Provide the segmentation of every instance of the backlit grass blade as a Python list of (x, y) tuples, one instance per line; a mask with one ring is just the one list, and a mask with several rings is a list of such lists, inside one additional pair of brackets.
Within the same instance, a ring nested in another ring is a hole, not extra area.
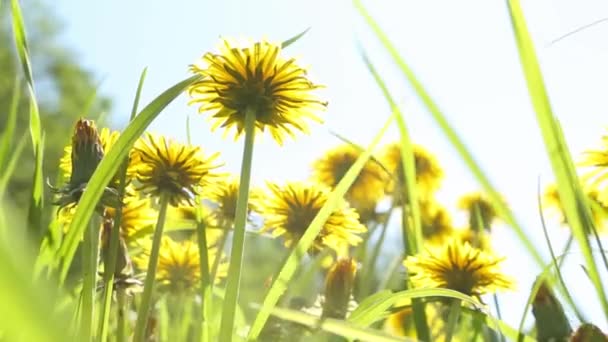
[(310, 27), (300, 33), (291, 38), (288, 39), (282, 42), (281, 47), (283, 49), (284, 49), (298, 40), (304, 36), (310, 29)]
[(13, 143), (14, 133), (16, 125), (17, 119), (17, 115), (21, 93), (21, 85), (18, 77), (16, 77), (13, 88), (13, 92), (9, 109), (8, 114), (7, 121), (5, 124), (5, 128), (0, 141), (0, 168), (4, 167), (7, 160), (11, 145)]
[(433, 118), (465, 163), (482, 187), (485, 193), (487, 193), (499, 214), (512, 228), (526, 250), (532, 257), (535, 263), (540, 267), (544, 266), (544, 261), (514, 215), (501, 198), (499, 193), (494, 187), (488, 178), (483, 172), (476, 161), (459, 136), (449, 123), (439, 108), (418, 80), (413, 72), (401, 57), (389, 39), (376, 22), (368, 13), (359, 0), (354, 0), (355, 7), (365, 19), (368, 25), (389, 53), (424, 104)]
[(368, 301), (353, 311), (347, 320), (358, 326), (365, 327), (370, 325), (382, 317), (383, 313), (400, 301), (411, 299), (437, 296), (457, 299), (477, 307), (482, 307), (478, 300), (454, 290), (437, 288), (438, 289), (413, 289), (392, 293), (388, 290), (374, 296)]
[(423, 239), (419, 204), (417, 192), (416, 178), (415, 159), (413, 151), (413, 145), (411, 141), (404, 117), (390, 93), (385, 83), (369, 59), (366, 53), (362, 49), (361, 55), (366, 65), (389, 104), (393, 113), (395, 113), (395, 118), (400, 134), (400, 145), (401, 156), (406, 184), (401, 186), (405, 186), (405, 190), (408, 201), (408, 205), (411, 212), (411, 220), (413, 228), (409, 233), (410, 238), (403, 240), (410, 242), (408, 246), (404, 246), (408, 255), (413, 255), (420, 251), (422, 247)]
[(42, 225), (42, 219), (44, 203), (44, 182), (43, 167), (44, 145), (44, 133), (38, 144), (34, 146), (35, 148), (35, 165), (32, 180), (32, 187), (28, 212), (28, 228), (30, 232), (30, 235), (37, 244), (44, 234), (44, 228)]
[[(0, 241), (0, 269), (2, 273), (0, 280), (0, 328), (2, 335), (2, 340), (9, 341), (63, 341), (69, 339), (69, 318), (64, 315), (70, 311), (70, 307), (61, 309), (55, 304), (61, 300), (61, 294), (56, 292), (50, 284), (39, 282), (33, 282), (32, 277), (30, 259), (26, 253), (33, 249), (29, 247), (24, 247), (19, 238), (19, 234), (15, 234), (21, 227), (16, 226), (9, 216), (7, 220), (11, 224), (0, 229), (14, 233), (5, 241), (10, 241), (10, 246)], [(4, 212), (10, 213), (12, 208), (4, 207)]]
[(294, 248), (286, 260), (266, 296), (249, 332), (248, 340), (253, 340), (257, 339), (271, 312), (286, 289), (291, 279), (300, 263), (301, 259), (312, 244), (314, 240), (321, 230), (324, 224), (363, 168), (365, 164), (369, 159), (373, 151), (394, 119), (394, 115), (391, 115), (380, 131), (374, 138), (372, 142), (364, 152), (357, 159), (331, 193), (326, 203), (320, 210)]
[(193, 76), (176, 84), (161, 94), (146, 106), (127, 127), (113, 146), (104, 157), (91, 178), (85, 191), (80, 200), (64, 241), (58, 253), (61, 258), (60, 273), (60, 281), (64, 281), (73, 258), (81, 236), (105, 188), (117, 170), (135, 142), (154, 119), (159, 115), (162, 110), (186, 89), (190, 85), (199, 80), (199, 76)]
[[(111, 306), (112, 302), (112, 295), (114, 292), (114, 278), (118, 254), (119, 244), (119, 231), (113, 228), (110, 233), (110, 243), (109, 248), (110, 250), (107, 264), (104, 267), (104, 284), (103, 299), (101, 303), (102, 308), (99, 323), (98, 335), (101, 341), (106, 341), (109, 328)], [(131, 122), (137, 114), (141, 93), (147, 72), (147, 68), (144, 68), (141, 74), (136, 91), (131, 113), (129, 120)], [(124, 159), (119, 172), (119, 198), (123, 201), (125, 193), (126, 181), (126, 176), (128, 165), (128, 161)], [(117, 206), (114, 219), (114, 227), (120, 227), (122, 220), (122, 206)]]
[(546, 91), (542, 75), (533, 44), (526, 25), (524, 16), (518, 1), (508, 1), (510, 17), (515, 36), (521, 63), (526, 80), (530, 97), (542, 135), (546, 149), (556, 180), (560, 200), (564, 208), (565, 214), (573, 234), (581, 249), (590, 278), (595, 288), (605, 315), (608, 320), (608, 302), (591, 249), (587, 234), (594, 228), (590, 224), (590, 211), (575, 170), (574, 165), (559, 124), (552, 111), (551, 105)]
[(22, 135), (17, 145), (12, 152), (11, 158), (8, 163), (3, 169), (0, 175), (0, 194), (5, 194), (9, 182), (11, 177), (14, 172), (17, 165), (19, 161), (24, 148), (27, 142), (27, 135)]
[(272, 315), (287, 321), (295, 322), (316, 330), (316, 329), (341, 336), (351, 340), (361, 341), (390, 342), (417, 341), (414, 339), (389, 335), (382, 331), (358, 327), (346, 321), (328, 318), (323, 319), (303, 312), (290, 309), (278, 308), (272, 309)]
[(35, 94), (33, 76), (27, 43), (25, 28), (20, 6), (18, 0), (12, 0), (11, 3), (13, 30), (16, 48), (23, 71), (27, 82), (30, 99), (30, 132), (32, 140), (35, 152), (42, 138), (42, 131), (38, 107)]

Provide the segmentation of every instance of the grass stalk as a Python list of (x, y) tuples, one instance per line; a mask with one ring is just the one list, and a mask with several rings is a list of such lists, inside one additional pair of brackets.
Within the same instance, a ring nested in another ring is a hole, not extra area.
[[(122, 220), (122, 205), (118, 205), (115, 209), (116, 210), (113, 225), (110, 231), (109, 257), (107, 262), (104, 266), (104, 289), (98, 335), (101, 342), (106, 341), (108, 332), (109, 321), (114, 283), (116, 266), (120, 240), (120, 228)], [(128, 161), (126, 157), (121, 166), (119, 173), (119, 195), (120, 203), (122, 203), (125, 194), (126, 182), (126, 176), (128, 165)], [(130, 120), (131, 122), (136, 115), (141, 92), (147, 71), (145, 68), (141, 74), (134, 101), (131, 113)]]
[(160, 208), (157, 222), (153, 237), (152, 248), (150, 254), (149, 261), (144, 284), (144, 290), (141, 299), (140, 306), (138, 312), (133, 341), (137, 342), (145, 340), (145, 333), (152, 302), (152, 297), (155, 283), (155, 279), (158, 260), (161, 242), (166, 216), (168, 205), (168, 195), (162, 194), (160, 197)]
[(451, 303), (448, 315), (446, 335), (445, 342), (451, 342), (453, 336), (458, 324), (458, 320), (460, 316), (461, 310), (461, 301), (458, 299), (454, 299)]
[(234, 232), (232, 240), (232, 247), (226, 287), (226, 292), (223, 305), (219, 339), (222, 341), (230, 341), (232, 337), (237, 304), (238, 300), (244, 250), (245, 230), (247, 219), (247, 213), (252, 161), (254, 143), (256, 114), (254, 108), (248, 108), (245, 115), (245, 140), (240, 177), (239, 190), (236, 207)]
[(127, 297), (124, 289), (117, 289), (116, 294), (117, 292), (117, 319), (116, 323), (117, 325), (116, 342), (127, 342), (127, 319), (126, 315), (128, 314)]
[[(197, 237), (199, 252), (199, 260), (201, 288), (200, 294), (202, 303), (201, 308), (201, 322), (205, 332), (208, 328), (208, 317), (206, 316), (210, 303), (208, 303), (211, 293), (211, 286), (212, 282), (211, 275), (209, 268), (209, 261), (208, 246), (206, 234), (206, 227), (202, 215), (202, 203), (198, 202), (197, 209)], [(216, 260), (220, 259), (221, 252), (218, 253)], [(204, 332), (203, 334), (209, 335)]]
[(84, 265), (83, 278), (82, 299), (83, 305), (81, 315), (81, 333), (80, 335), (83, 340), (91, 340), (93, 336), (92, 326), (95, 318), (95, 301), (98, 257), (99, 237), (99, 222), (95, 214), (91, 219), (83, 241)]

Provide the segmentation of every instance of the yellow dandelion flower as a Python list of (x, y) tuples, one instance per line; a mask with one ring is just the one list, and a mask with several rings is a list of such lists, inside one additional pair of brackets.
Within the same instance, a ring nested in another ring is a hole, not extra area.
[[(156, 279), (160, 287), (168, 292), (177, 293), (197, 289), (200, 284), (200, 261), (198, 244), (192, 240), (176, 241), (167, 236), (163, 236), (159, 253), (158, 263), (156, 275)], [(208, 248), (209, 262), (210, 269), (218, 256), (222, 258), (214, 282), (218, 282), (227, 275), (228, 264), (223, 260), (225, 256), (219, 255), (215, 247)], [(133, 258), (133, 262), (139, 269), (144, 270), (147, 268), (151, 249), (151, 240), (146, 240), (142, 245), (142, 253)]]
[[(393, 335), (416, 338), (416, 331), (414, 322), (413, 311), (411, 304), (411, 299), (399, 301), (395, 305), (396, 308), (403, 307), (402, 309), (388, 316), (388, 317), (384, 323), (383, 330)], [(424, 307), (427, 324), (429, 326), (431, 335), (431, 340), (436, 341), (442, 341), (445, 337), (445, 331), (447, 319), (442, 316), (442, 304), (437, 302), (433, 303), (429, 302)], [(454, 341), (459, 341), (458, 336), (452, 339)]]
[(255, 112), (255, 127), (262, 133), (266, 128), (278, 143), (282, 144), (285, 135), (294, 136), (294, 130), (308, 132), (308, 126), (304, 118), (322, 122), (314, 113), (325, 108), (326, 103), (320, 101), (313, 93), (319, 86), (308, 80), (305, 69), (297, 65), (294, 58), (287, 59), (281, 56), (281, 45), (264, 41), (252, 43), (245, 47), (236, 47), (234, 43), (224, 39), (219, 54), (208, 52), (195, 64), (190, 66), (190, 71), (203, 76), (202, 80), (195, 83), (189, 89), (189, 93), (192, 98), (190, 104), (200, 104), (199, 112), (212, 112), (213, 130), (219, 127), (225, 127), (226, 134), (232, 127), (236, 128), (235, 140), (241, 135), (244, 129), (247, 108)]
[(469, 227), (475, 230), (480, 229), (478, 230), (484, 229), (489, 230), (493, 223), (499, 217), (494, 205), (487, 196), (479, 192), (472, 192), (467, 194), (466, 194), (460, 198), (457, 204), (459, 208), (467, 211), (469, 219)]
[[(207, 198), (218, 206), (212, 210), (212, 214), (220, 226), (226, 228), (232, 227), (236, 212), (236, 206), (239, 188), (239, 180), (234, 176), (228, 176), (217, 181), (212, 191), (209, 192)], [(259, 211), (257, 204), (260, 200), (262, 194), (259, 189), (251, 188), (249, 194), (248, 212), (255, 211)]]
[(468, 228), (463, 229), (458, 229), (454, 230), (453, 235), (454, 237), (463, 243), (465, 242), (469, 243), (472, 247), (480, 249), (486, 251), (490, 251), (492, 247), (491, 246), (491, 242), (489, 234), (483, 230), (475, 230)]
[[(283, 236), (286, 246), (290, 246), (297, 242), (304, 233), (319, 211), (327, 201), (330, 192), (329, 188), (315, 183), (290, 182), (283, 186), (267, 183), (272, 195), (264, 197), (260, 204), (260, 212), (264, 219), (264, 226), (262, 231), (270, 231), (274, 237)], [(358, 235), (366, 232), (366, 228), (359, 221), (358, 213), (349, 206), (347, 202), (342, 201), (328, 218), (312, 246), (310, 252), (315, 253), (321, 251), (324, 247), (328, 247), (339, 253), (343, 250), (344, 246), (354, 246), (360, 243), (363, 239)]]
[[(444, 172), (435, 156), (419, 145), (413, 145), (413, 151), (415, 164), (416, 178), (416, 183), (418, 187), (420, 196), (427, 199), (431, 195), (439, 188), (444, 177)], [(401, 147), (399, 143), (391, 143), (385, 147), (381, 155), (380, 159), (382, 163), (391, 173), (394, 177), (393, 181), (387, 183), (387, 192), (396, 195), (400, 195), (396, 198), (397, 204), (402, 205), (403, 201), (404, 191), (398, 191), (402, 186), (406, 184), (401, 152)]]
[(584, 179), (596, 188), (601, 187), (602, 191), (608, 184), (606, 184), (606, 180), (608, 180), (608, 135), (604, 135), (602, 138), (601, 146), (596, 149), (590, 149), (584, 152), (577, 164), (580, 166), (589, 168), (589, 172), (583, 176)]
[[(606, 222), (608, 218), (608, 203), (605, 202), (599, 192), (588, 187), (585, 191), (591, 212), (592, 219), (595, 227), (598, 232), (602, 232), (606, 231)], [(543, 208), (555, 214), (563, 225), (568, 225), (567, 219), (559, 195), (556, 184), (551, 184), (546, 187), (542, 198)]]
[(416, 256), (408, 256), (404, 263), (411, 277), (414, 287), (447, 288), (469, 295), (478, 296), (500, 290), (514, 288), (513, 280), (500, 272), (499, 265), (504, 259), (482, 250), (471, 247), (469, 243), (463, 243), (453, 238), (449, 243), (442, 246), (428, 246), (424, 252)]
[[(375, 210), (376, 204), (384, 195), (385, 182), (387, 181), (387, 174), (377, 162), (370, 160), (365, 165), (347, 192), (345, 197), (348, 201), (360, 214)], [(363, 151), (354, 146), (349, 144), (345, 144), (332, 149), (328, 151), (320, 158), (313, 163), (313, 170), (312, 179), (317, 182), (332, 188), (336, 186)]]
[(211, 171), (221, 165), (214, 164), (219, 152), (208, 157), (204, 155), (200, 147), (187, 145), (168, 140), (161, 136), (155, 136), (148, 133), (145, 139), (140, 139), (136, 144), (134, 150), (137, 160), (135, 171), (135, 176), (140, 185), (138, 189), (144, 193), (155, 196), (167, 195), (170, 205), (177, 206), (182, 203), (192, 203), (193, 198), (201, 191), (201, 187), (210, 186), (216, 175)]
[(452, 234), (453, 230), (452, 220), (450, 214), (446, 208), (434, 201), (425, 201), (420, 204), (421, 214), (421, 221), (422, 231), (424, 238), (433, 243), (441, 243)]
[[(121, 235), (126, 243), (130, 244), (148, 234), (151, 234), (153, 227), (157, 220), (157, 211), (152, 207), (149, 199), (141, 199), (136, 196), (126, 196), (123, 202), (120, 226)], [(113, 208), (107, 207), (104, 213), (104, 218), (111, 220), (115, 219), (116, 210)]]

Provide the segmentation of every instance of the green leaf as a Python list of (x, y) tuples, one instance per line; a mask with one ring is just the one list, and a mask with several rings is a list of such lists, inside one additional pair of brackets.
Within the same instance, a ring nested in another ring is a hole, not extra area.
[(391, 115), (380, 131), (374, 138), (372, 142), (364, 152), (357, 159), (331, 193), (326, 203), (320, 210), (294, 248), (286, 260), (266, 296), (249, 332), (248, 340), (255, 340), (258, 336), (272, 311), (281, 296), (285, 291), (296, 270), (299, 265), (301, 260), (321, 230), (324, 224), (343, 197), (369, 159), (374, 149), (378, 144), (395, 117)]
[(287, 47), (295, 42), (304, 36), (310, 29), (310, 27), (300, 33), (282, 42), (281, 47), (283, 49), (287, 48)]
[(315, 316), (291, 309), (279, 308), (272, 309), (272, 315), (287, 321), (298, 323), (314, 329), (319, 329), (326, 332), (342, 336), (349, 339), (363, 341), (385, 342), (404, 341), (415, 341), (414, 339), (402, 337), (391, 336), (381, 331), (358, 327), (347, 321), (327, 318), (321, 319)]
[(540, 129), (556, 180), (559, 196), (572, 232), (580, 247), (591, 279), (596, 291), (605, 315), (608, 319), (608, 301), (591, 249), (587, 234), (594, 229), (586, 199), (583, 192), (560, 126), (552, 111), (551, 105), (546, 91), (542, 75), (533, 44), (527, 28), (524, 16), (518, 1), (514, 0), (508, 2), (511, 21), (514, 32), (519, 54), (531, 101), (536, 114), (536, 118)]
[(200, 76), (193, 76), (176, 84), (161, 94), (146, 106), (127, 127), (113, 146), (107, 153), (98, 166), (80, 200), (64, 241), (58, 253), (62, 259), (60, 269), (60, 281), (64, 281), (73, 258), (81, 236), (105, 188), (112, 178), (135, 142), (155, 118), (160, 114), (162, 110), (186, 89), (190, 85), (199, 80)]
[(13, 89), (13, 94), (12, 96), (5, 129), (2, 135), (0, 143), (0, 168), (4, 168), (8, 156), (13, 138), (17, 120), (17, 116), (18, 108), (21, 92), (21, 85), (18, 77), (16, 77)]
[(363, 6), (360, 0), (354, 0), (355, 7), (364, 18), (369, 26), (396, 63), (404, 76), (409, 82), (428, 110), (434, 120), (438, 125), (475, 177), (490, 198), (498, 212), (504, 219), (514, 230), (527, 252), (531, 255), (538, 266), (542, 267), (544, 262), (540, 254), (536, 249), (517, 220), (514, 215), (501, 198), (498, 192), (491, 183), (462, 141), (456, 132), (451, 126), (439, 108), (419, 81), (411, 69), (400, 56), (396, 49), (383, 31)]

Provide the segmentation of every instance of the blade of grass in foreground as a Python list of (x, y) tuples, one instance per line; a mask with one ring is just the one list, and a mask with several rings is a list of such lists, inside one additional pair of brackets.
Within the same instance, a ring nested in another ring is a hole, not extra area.
[(81, 197), (64, 242), (60, 248), (58, 253), (61, 258), (60, 271), (60, 282), (65, 280), (80, 238), (105, 188), (129, 152), (131, 147), (152, 121), (159, 115), (161, 111), (190, 85), (198, 80), (200, 76), (193, 76), (176, 84), (161, 94), (146, 106), (127, 127), (113, 146), (104, 157), (91, 178), (86, 189)]
[(29, 93), (29, 121), (30, 133), (32, 140), (35, 158), (35, 166), (33, 176), (33, 182), (28, 213), (28, 227), (36, 241), (41, 235), (42, 229), (42, 218), (44, 178), (42, 170), (44, 146), (42, 130), (39, 111), (35, 93), (33, 76), (27, 43), (27, 38), (23, 19), (18, 0), (11, 0), (11, 11), (15, 44), (26, 80)]
[(14, 137), (14, 133), (16, 125), (17, 119), (18, 106), (21, 94), (21, 84), (18, 77), (16, 77), (13, 88), (13, 93), (9, 109), (7, 121), (5, 124), (5, 128), (0, 143), (0, 168), (4, 168), (12, 142)]
[[(118, 229), (111, 229), (110, 232), (109, 256), (106, 265), (104, 265), (104, 286), (101, 315), (100, 315), (98, 335), (101, 341), (106, 341), (107, 339), (114, 284), (115, 272), (118, 255), (120, 236)], [(140, 76), (135, 96), (129, 121), (132, 122), (137, 112), (141, 93), (147, 72), (147, 68), (144, 68)], [(122, 164), (119, 173), (119, 193), (120, 203), (122, 203), (125, 195), (126, 179), (126, 175), (129, 161), (125, 159)], [(122, 206), (119, 205), (116, 210), (113, 227), (121, 227), (122, 217)]]
[(284, 320), (301, 324), (313, 329), (317, 329), (344, 337), (350, 340), (363, 341), (388, 342), (393, 342), (416, 341), (415, 339), (403, 337), (392, 336), (378, 330), (358, 327), (346, 321), (328, 318), (320, 319), (320, 318), (303, 312), (290, 309), (278, 308), (274, 308), (271, 314)]
[(544, 262), (540, 254), (530, 240), (512, 212), (507, 206), (501, 198), (498, 192), (484, 173), (456, 132), (448, 122), (439, 108), (418, 80), (410, 68), (401, 57), (386, 35), (381, 29), (374, 19), (370, 16), (359, 0), (354, 0), (355, 6), (396, 63), (399, 68), (429, 111), (435, 121), (439, 126), (482, 187), (489, 196), (496, 208), (499, 214), (512, 228), (526, 250), (532, 257), (535, 263), (540, 267), (544, 267)]
[[(404, 118), (396, 103), (390, 93), (385, 83), (371, 62), (363, 49), (361, 51), (362, 57), (368, 69), (374, 78), (395, 115), (397, 124), (400, 134), (400, 147), (403, 175), (406, 184), (398, 184), (397, 188), (401, 187), (400, 191), (405, 190), (406, 205), (403, 206), (409, 208), (409, 216), (407, 210), (403, 209), (402, 216), (402, 232), (404, 247), (406, 255), (415, 255), (422, 249), (423, 237), (422, 233), (420, 211), (417, 190), (415, 159), (412, 144)], [(417, 299), (414, 299), (413, 304), (414, 321), (416, 329), (417, 337), (422, 340), (429, 340), (430, 334), (425, 313), (424, 304)]]
[(301, 260), (321, 230), (324, 224), (363, 168), (365, 164), (369, 159), (374, 149), (377, 145), (394, 119), (392, 114), (368, 147), (357, 159), (331, 193), (326, 203), (320, 210), (294, 248), (286, 260), (276, 278), (273, 282), (253, 323), (248, 335), (247, 340), (253, 340), (257, 339), (269, 316), (281, 296), (285, 291)]
[(530, 97), (535, 111), (538, 124), (542, 134), (548, 156), (555, 176), (560, 199), (573, 234), (580, 246), (590, 278), (595, 288), (605, 315), (608, 320), (608, 300), (601, 281), (596, 263), (593, 257), (587, 234), (593, 227), (586, 226), (585, 223), (591, 222), (589, 209), (578, 179), (573, 163), (562, 132), (552, 110), (532, 41), (527, 28), (524, 16), (518, 1), (508, 1), (508, 7), (518, 49), (521, 63), (526, 80)]

